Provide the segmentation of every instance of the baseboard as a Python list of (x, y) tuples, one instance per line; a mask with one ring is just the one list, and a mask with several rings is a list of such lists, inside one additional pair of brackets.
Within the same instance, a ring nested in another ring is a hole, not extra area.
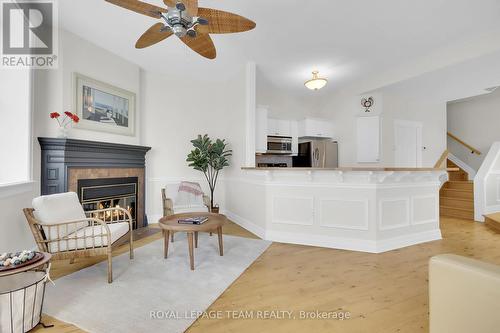
[(402, 248), (410, 246), (424, 243), (443, 239), (441, 232), (438, 228), (437, 230), (432, 230), (404, 236), (397, 237), (385, 240), (381, 240), (377, 242), (377, 253), (380, 253)]
[(277, 231), (266, 231), (266, 240), (275, 242), (300, 245), (329, 248), (343, 250), (377, 253), (377, 249), (376, 242), (371, 240), (362, 240), (320, 235), (316, 235)]
[(229, 220), (230, 220), (247, 230), (254, 234), (263, 239), (266, 239), (266, 233), (265, 229), (248, 220), (243, 218), (240, 216), (229, 211), (224, 210), (221, 213), (225, 214)]

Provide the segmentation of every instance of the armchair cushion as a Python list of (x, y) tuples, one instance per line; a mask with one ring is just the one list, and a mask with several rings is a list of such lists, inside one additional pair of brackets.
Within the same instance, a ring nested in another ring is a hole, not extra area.
[[(87, 219), (85, 213), (76, 193), (72, 192), (68, 192), (66, 193), (56, 194), (38, 197), (33, 199), (32, 203), (34, 210), (34, 216), (40, 224), (59, 224), (72, 221), (83, 220)], [(48, 234), (48, 228), (44, 228), (45, 234), (48, 240), (65, 236), (89, 225), (87, 222), (78, 223), (59, 227), (59, 236), (57, 228), (50, 228), (50, 234)]]
[[(54, 242), (49, 244), (49, 249), (51, 253), (73, 250), (97, 247), (104, 247), (108, 245), (107, 232), (104, 226), (100, 225), (96, 225), (94, 226), (88, 226), (80, 229), (68, 235), (69, 240), (67, 241)], [(107, 224), (111, 233), (111, 245), (123, 236), (129, 231), (129, 223), (126, 222)], [(74, 239), (74, 237), (86, 237), (82, 238)]]

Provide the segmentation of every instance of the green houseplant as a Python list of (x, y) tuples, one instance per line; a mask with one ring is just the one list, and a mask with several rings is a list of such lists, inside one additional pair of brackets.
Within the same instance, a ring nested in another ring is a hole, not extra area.
[(225, 140), (216, 139), (214, 142), (207, 134), (203, 136), (199, 135), (196, 139), (191, 141), (194, 147), (194, 149), (189, 154), (186, 161), (189, 163), (189, 166), (203, 173), (209, 185), (210, 190), (211, 210), (214, 210), (214, 193), (216, 188), (219, 172), (230, 165), (228, 159), (232, 154), (232, 150), (227, 149), (227, 144)]

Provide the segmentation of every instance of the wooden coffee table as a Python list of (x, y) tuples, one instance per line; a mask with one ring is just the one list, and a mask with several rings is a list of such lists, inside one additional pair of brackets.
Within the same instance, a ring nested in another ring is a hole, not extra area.
[[(188, 237), (188, 242), (191, 270), (194, 270), (194, 248), (198, 246), (198, 232), (217, 232), (218, 235), (219, 249), (220, 256), (223, 256), (223, 250), (222, 227), (227, 221), (226, 215), (202, 212), (200, 213), (187, 213), (171, 215), (160, 219), (159, 224), (162, 230), (164, 239), (164, 257), (167, 258), (170, 235), (171, 232), (186, 232)], [(181, 224), (177, 220), (192, 217), (196, 217), (198, 216), (206, 216), (210, 219), (201, 225)]]

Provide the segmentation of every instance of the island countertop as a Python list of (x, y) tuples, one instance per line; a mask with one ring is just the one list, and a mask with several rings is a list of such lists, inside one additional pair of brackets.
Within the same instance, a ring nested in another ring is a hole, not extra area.
[(378, 172), (421, 172), (444, 171), (459, 171), (459, 168), (406, 168), (384, 167), (351, 167), (329, 168), (317, 168), (299, 167), (295, 168), (271, 167), (242, 167), (241, 170), (254, 171), (339, 171), (348, 172), (352, 171), (371, 172), (369, 171)]

